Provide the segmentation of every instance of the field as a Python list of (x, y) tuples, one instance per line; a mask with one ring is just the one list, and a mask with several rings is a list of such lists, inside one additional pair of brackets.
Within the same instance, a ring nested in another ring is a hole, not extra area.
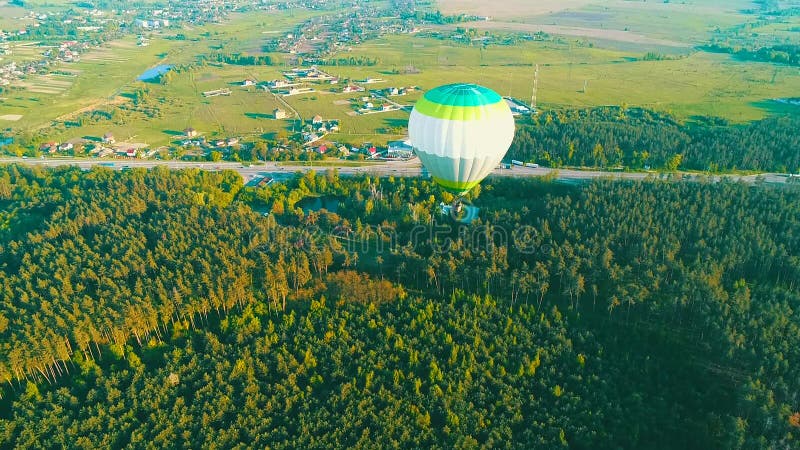
[[(401, 68), (411, 63), (421, 70), (421, 74), (385, 76), (394, 85), (416, 84), (425, 89), (445, 82), (472, 81), (487, 85), (504, 95), (509, 95), (528, 100), (532, 95), (533, 64), (540, 64), (539, 104), (543, 106), (590, 106), (612, 104), (640, 105), (671, 112), (683, 118), (699, 114), (718, 115), (737, 121), (746, 121), (760, 118), (767, 114), (762, 102), (776, 97), (789, 96), (800, 89), (800, 77), (795, 70), (759, 63), (737, 61), (727, 56), (700, 52), (673, 60), (657, 61), (638, 61), (644, 54), (558, 43), (529, 43), (514, 47), (491, 47), (485, 49), (452, 46), (444, 41), (404, 37), (393, 37), (382, 41), (366, 44), (353, 51), (358, 55), (378, 56), (387, 68)], [(356, 77), (366, 75), (370, 70), (342, 68), (341, 73)], [(588, 91), (582, 92), (586, 81)]]
[(495, 19), (508, 19), (541, 15), (580, 7), (592, 3), (591, 0), (541, 0), (537, 1), (521, 0), (507, 0), (500, 2), (488, 2), (484, 0), (437, 0), (437, 5), (442, 12), (448, 14), (469, 14), (483, 16), (489, 16)]
[[(327, 67), (328, 72), (343, 78), (381, 77), (387, 82), (366, 87), (375, 89), (416, 85), (425, 90), (447, 82), (476, 82), (527, 102), (531, 98), (534, 66), (540, 65), (539, 106), (543, 108), (627, 104), (671, 112), (683, 120), (699, 115), (715, 115), (740, 123), (761, 118), (768, 114), (792, 112), (799, 108), (777, 104), (771, 99), (796, 96), (800, 89), (800, 74), (795, 70), (770, 64), (739, 61), (729, 56), (696, 51), (691, 47), (714, 26), (724, 27), (747, 18), (736, 10), (749, 2), (725, 3), (700, 0), (683, 4), (643, 4), (619, 1), (528, 2), (513, 22), (486, 21), (467, 25), (490, 29), (547, 30), (551, 32), (584, 33), (589, 39), (563, 38), (508, 46), (470, 47), (450, 41), (412, 35), (391, 36), (361, 44), (336, 56), (378, 58), (379, 64), (373, 67)], [(356, 116), (350, 101), (366, 94), (339, 94), (330, 92), (330, 86), (314, 86), (318, 92), (280, 99), (260, 88), (239, 86), (243, 79), (265, 81), (281, 77), (281, 71), (288, 67), (288, 55), (272, 54), (276, 66), (251, 67), (211, 64), (174, 74), (167, 85), (137, 82), (135, 77), (154, 65), (194, 63), (199, 55), (217, 51), (259, 54), (265, 40), (320, 12), (236, 14), (229, 22), (184, 31), (188, 40), (169, 39), (170, 33), (154, 33), (149, 47), (137, 47), (133, 38), (117, 41), (84, 55), (78, 63), (62, 64), (57, 74), (29, 77), (3, 101), (1, 123), (19, 130), (40, 130), (56, 141), (85, 136), (99, 136), (111, 130), (118, 138), (158, 146), (177, 141), (182, 129), (192, 126), (208, 137), (253, 136), (270, 137), (299, 130), (297, 118), (308, 119), (318, 114), (327, 119), (340, 119), (341, 132), (329, 138), (354, 143), (381, 143), (403, 137), (408, 114), (402, 111)], [(110, 112), (129, 100), (133, 92), (146, 85), (157, 113), (85, 123), (79, 127), (51, 126), (54, 120), (64, 123), (96, 108)], [(444, 0), (440, 6), (480, 14), (482, 2)], [(204, 90), (231, 89), (231, 96), (204, 98)], [(518, 4), (512, 1), (492, 14), (497, 21)], [(290, 111), (290, 120), (272, 120), (275, 107)], [(642, 59), (647, 52), (662, 53), (668, 59), (649, 61)], [(420, 96), (416, 94), (393, 99), (409, 106)], [(36, 56), (30, 46), (14, 57)], [(407, 66), (418, 68), (419, 73), (404, 74)]]
[(97, 50), (85, 55), (80, 62), (62, 64), (57, 70), (65, 75), (32, 76), (20, 84), (26, 90), (9, 92), (2, 106), (4, 113), (22, 115), (23, 117), (16, 125), (20, 127), (35, 129), (49, 124), (51, 120), (87, 108), (100, 106), (115, 99), (125, 85), (133, 81), (137, 75), (160, 59), (158, 55), (172, 47), (172, 43), (166, 41), (144, 48), (137, 47), (132, 39), (112, 43), (108, 48)]
[(0, 30), (14, 29), (22, 25), (32, 23), (31, 19), (24, 18), (27, 12), (24, 8), (9, 5), (7, 1), (0, 0)]
[(495, 3), (477, 0), (439, 0), (438, 5), (444, 11), (453, 13), (461, 11), (492, 17), (492, 21), (469, 25), (490, 29), (510, 29), (535, 32), (541, 30), (549, 33), (603, 39), (609, 41), (677, 46), (694, 44), (702, 41), (717, 27), (724, 28), (744, 21), (748, 17), (740, 11), (755, 6), (749, 1), (698, 0), (679, 2), (635, 2), (623, 0), (595, 1), (584, 0), (564, 1), (549, 0), (532, 2), (523, 0), (504, 1), (495, 13)]

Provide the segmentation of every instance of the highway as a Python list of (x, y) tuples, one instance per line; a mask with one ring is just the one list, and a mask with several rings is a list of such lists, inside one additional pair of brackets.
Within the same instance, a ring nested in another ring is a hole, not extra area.
[[(98, 165), (106, 165), (113, 164), (113, 169), (130, 168), (152, 168), (158, 166), (166, 167), (170, 169), (233, 170), (239, 173), (246, 183), (255, 178), (266, 174), (304, 172), (312, 170), (323, 172), (328, 169), (335, 168), (343, 175), (366, 174), (381, 176), (393, 176), (416, 177), (421, 175), (422, 169), (419, 160), (366, 163), (362, 166), (355, 167), (350, 164), (339, 166), (327, 164), (322, 166), (308, 165), (294, 165), (290, 163), (264, 162), (254, 163), (173, 161), (128, 159), (65, 158), (58, 157), (40, 158), (26, 158), (0, 157), (0, 164), (20, 164), (53, 167), (68, 165), (88, 168)], [(512, 169), (495, 169), (493, 174), (498, 176), (519, 177), (530, 177), (545, 176), (555, 171), (557, 180), (586, 180), (604, 177), (617, 179), (642, 180), (650, 176), (658, 178), (659, 173), (629, 172), (613, 172), (590, 170), (535, 168), (512, 166)], [(754, 183), (760, 178), (766, 183), (786, 183), (789, 177), (781, 174), (766, 173), (759, 175), (741, 175), (731, 174), (710, 176), (710, 180), (717, 181), (724, 179)], [(688, 180), (697, 179), (697, 174), (680, 173), (673, 175)]]

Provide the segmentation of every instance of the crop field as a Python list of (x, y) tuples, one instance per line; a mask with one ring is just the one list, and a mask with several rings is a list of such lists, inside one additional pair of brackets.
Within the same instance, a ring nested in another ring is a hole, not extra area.
[(18, 86), (24, 87), (29, 92), (43, 94), (62, 94), (68, 91), (74, 83), (74, 80), (64, 76), (50, 74), (52, 75), (39, 75), (27, 77), (24, 81), (19, 83)]
[(7, 43), (11, 54), (0, 56), (2, 63), (10, 62), (23, 63), (40, 59), (41, 55), (46, 49), (46, 47), (39, 47), (38, 42), (24, 41), (19, 42), (13, 42)]
[(536, 1), (524, 0), (505, 0), (501, 2), (488, 2), (484, 0), (437, 0), (437, 6), (442, 12), (448, 14), (470, 14), (482, 16), (489, 16), (497, 20), (506, 19), (513, 19), (536, 16), (581, 7), (593, 2), (589, 0), (540, 0)]
[(695, 44), (705, 40), (714, 29), (728, 27), (754, 17), (744, 15), (741, 10), (754, 7), (753, 2), (742, 0), (692, 0), (680, 2), (635, 2), (623, 0), (593, 1), (580, 0), (568, 1), (539, 1), (511, 0), (502, 2), (502, 6), (494, 13), (495, 3), (476, 0), (441, 0), (437, 3), (443, 11), (452, 12), (465, 11), (492, 17), (492, 21), (473, 23), (468, 26), (486, 29), (499, 29), (534, 32), (543, 31), (554, 34), (584, 37), (627, 43), (666, 45), (675, 47)]

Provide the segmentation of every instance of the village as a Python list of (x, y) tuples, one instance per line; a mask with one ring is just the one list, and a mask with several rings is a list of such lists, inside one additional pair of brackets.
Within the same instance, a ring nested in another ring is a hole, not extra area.
[[(233, 12), (270, 11), (298, 8), (314, 10), (324, 6), (325, 0), (303, 0), (282, 3), (250, 2), (242, 0), (211, 0), (200, 2), (172, 2), (161, 5), (137, 4), (121, 10), (106, 10), (93, 7), (73, 8), (61, 12), (29, 10), (21, 16), (12, 18), (19, 25), (13, 29), (0, 29), (0, 88), (13, 86), (29, 75), (49, 73), (56, 64), (63, 62), (76, 62), (80, 60), (80, 55), (126, 34), (137, 36), (137, 45), (144, 47), (149, 45), (148, 33), (161, 30), (179, 30), (186, 26), (201, 26), (208, 23), (220, 23)], [(303, 47), (307, 41), (314, 42), (319, 39), (300, 33), (289, 33), (280, 48)], [(368, 28), (371, 22), (369, 14), (378, 14), (374, 9), (365, 8), (359, 23)], [(38, 57), (15, 60), (14, 55), (24, 50), (24, 54), (37, 53)], [(378, 26), (377, 30), (383, 33), (394, 31), (394, 27)], [(355, 11), (363, 10), (355, 1)], [(351, 23), (351, 19), (343, 19), (343, 24)]]

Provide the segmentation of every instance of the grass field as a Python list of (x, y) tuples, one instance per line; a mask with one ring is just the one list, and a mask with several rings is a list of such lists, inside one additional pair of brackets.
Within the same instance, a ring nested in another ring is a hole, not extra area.
[(27, 9), (16, 6), (9, 5), (7, 1), (0, 0), (0, 30), (17, 30), (33, 22), (32, 20), (24, 17), (27, 13)]
[[(777, 67), (769, 64), (738, 61), (728, 56), (699, 52), (685, 58), (661, 61), (640, 61), (641, 54), (599, 48), (579, 47), (555, 43), (530, 43), (514, 47), (491, 47), (487, 49), (455, 47), (443, 41), (406, 37), (393, 37), (359, 46), (353, 54), (380, 58), (387, 68), (401, 68), (411, 63), (422, 70), (420, 74), (410, 75), (385, 76), (393, 85), (415, 84), (427, 89), (446, 82), (469, 81), (485, 84), (503, 94), (529, 100), (532, 93), (533, 63), (540, 65), (539, 103), (545, 106), (588, 106), (614, 104), (640, 105), (671, 112), (684, 118), (700, 114), (718, 115), (736, 121), (746, 121), (760, 118), (769, 112), (761, 103), (772, 98), (790, 96), (800, 90), (800, 76), (796, 69)], [(368, 69), (342, 69), (341, 73), (355, 77), (367, 75)], [(587, 92), (583, 93), (584, 82), (588, 82)]]

